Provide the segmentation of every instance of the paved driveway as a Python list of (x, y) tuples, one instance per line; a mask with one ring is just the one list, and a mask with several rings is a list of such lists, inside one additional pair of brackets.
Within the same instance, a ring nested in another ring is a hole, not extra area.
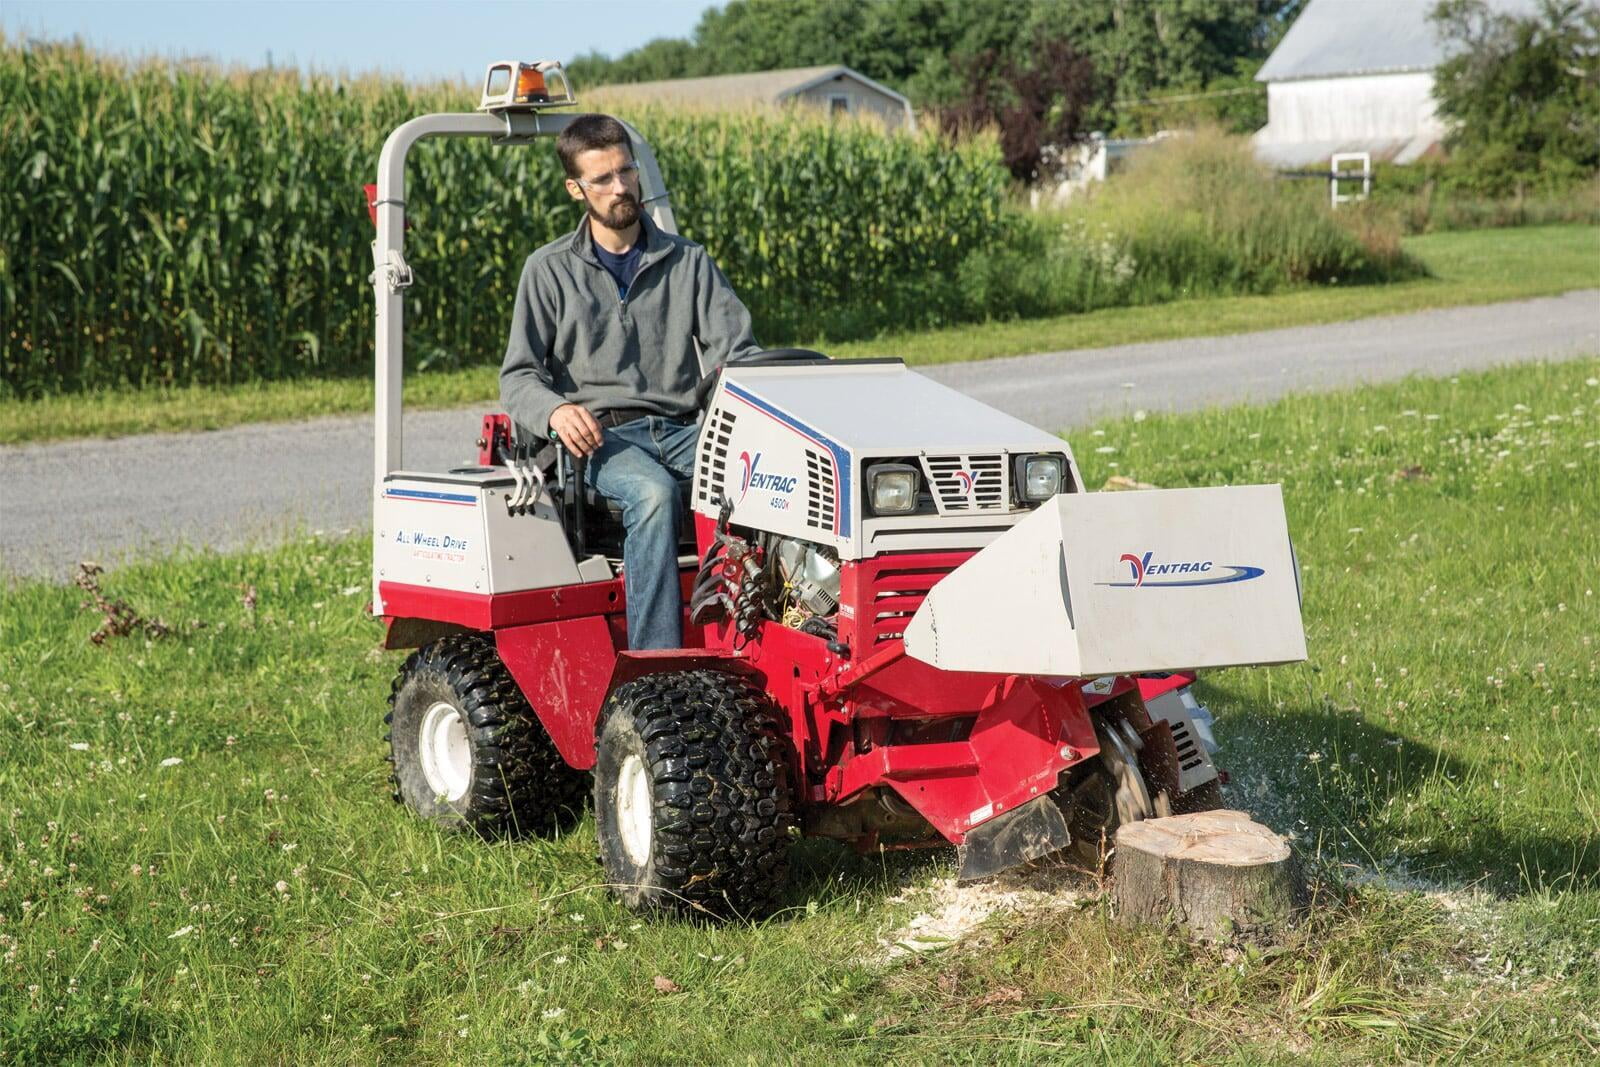
[[(372, 451), (369, 417), (331, 417), (291, 424), (262, 424), (219, 431), (138, 436), (102, 441), (0, 447), (0, 571), (65, 580), (81, 558), (109, 563), (186, 544), (230, 550), (279, 540), (305, 530), (351, 531), (367, 525)], [(1391, 379), (1415, 373), (1439, 375), (1503, 363), (1600, 353), (1600, 289), (1549, 298), (1247, 334), (1025, 356), (926, 368), (930, 376), (1046, 429), (1070, 429), (1096, 417), (1134, 411), (1186, 410), (1220, 403), (1266, 401), (1286, 393)], [(406, 418), (407, 467), (435, 470), (473, 457), (481, 409), (413, 413)]]

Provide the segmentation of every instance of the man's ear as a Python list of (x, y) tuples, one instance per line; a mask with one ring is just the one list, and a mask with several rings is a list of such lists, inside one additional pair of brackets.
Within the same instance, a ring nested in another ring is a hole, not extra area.
[(569, 178), (565, 180), (565, 186), (571, 198), (575, 201), (580, 201), (584, 199), (581, 187), (573, 180)]

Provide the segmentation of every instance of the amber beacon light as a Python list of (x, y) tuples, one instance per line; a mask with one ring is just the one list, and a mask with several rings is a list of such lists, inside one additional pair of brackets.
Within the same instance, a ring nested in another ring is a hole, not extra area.
[[(488, 67), (478, 110), (498, 113), (509, 110), (531, 110), (576, 104), (568, 78), (559, 61), (545, 60), (533, 62), (506, 61), (493, 63)], [(559, 85), (559, 94), (553, 90)]]

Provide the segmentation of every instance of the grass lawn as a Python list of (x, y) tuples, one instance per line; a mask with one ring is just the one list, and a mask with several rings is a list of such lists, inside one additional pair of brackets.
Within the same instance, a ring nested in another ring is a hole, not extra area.
[(1201, 694), (1216, 711), (1232, 801), (1293, 835), (1320, 875), (1314, 918), (1282, 949), (1204, 948), (1116, 925), (1093, 886), (1061, 908), (995, 914), (963, 943), (885, 961), (885, 947), (914, 915), (943, 907), (950, 853), (862, 857), (807, 841), (784, 915), (756, 928), (639, 920), (600, 889), (591, 819), (557, 840), (496, 844), (436, 832), (389, 801), (380, 716), (399, 654), (377, 650), (378, 626), (366, 618), (367, 543), (313, 538), (252, 555), (179, 557), (105, 575), (106, 592), (173, 627), (173, 636), (87, 640), (100, 621), (79, 591), (43, 583), (12, 584), (0, 607), (0, 1062), (860, 1062), (1399, 1060), (1592, 1061), (1600, 1049), (1600, 571), (1600, 358), (1195, 414), (1113, 422), (1072, 438), (1092, 485), (1117, 472), (1165, 486), (1282, 481), (1304, 571), (1310, 663), (1209, 674)]
[[(1600, 286), (1600, 227), (1574, 225), (1454, 232), (1407, 238), (1405, 247), (1426, 262), (1436, 277), (1386, 286), (1310, 288), (1276, 295), (1200, 299), (1038, 319), (978, 324), (855, 342), (815, 345), (839, 357), (897, 356), (917, 365), (1307, 325), (1451, 306), (1526, 298)], [(274, 421), (371, 411), (373, 386), (366, 377), (163, 390), (119, 390), (31, 401), (0, 399), (0, 444), (161, 431), (212, 429), (254, 421)], [(405, 402), (414, 409), (497, 404), (497, 353), (486, 353), (496, 364), (409, 377)]]

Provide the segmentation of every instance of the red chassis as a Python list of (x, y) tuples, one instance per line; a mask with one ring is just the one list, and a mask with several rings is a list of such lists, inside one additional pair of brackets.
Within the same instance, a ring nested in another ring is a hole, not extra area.
[[(491, 631), (500, 657), (568, 764), (585, 771), (595, 763), (595, 727), (609, 692), (629, 680), (652, 673), (707, 667), (751, 675), (789, 718), (798, 802), (808, 832), (853, 840), (859, 847), (961, 844), (970, 830), (1053, 790), (1063, 772), (1100, 753), (1089, 707), (1116, 700), (1159, 767), (1178, 765), (1167, 724), (1149, 718), (1134, 692), (1150, 697), (1193, 681), (1178, 674), (1160, 680), (1118, 678), (1110, 686), (1072, 679), (942, 671), (905, 655), (899, 635), (933, 584), (974, 554), (963, 551), (889, 554), (843, 565), (837, 642), (771, 623), (745, 642), (730, 623), (684, 628), (691, 647), (663, 652), (626, 651), (625, 597), (622, 579), (503, 594), (469, 594), (390, 582), (380, 584), (390, 647), (415, 647), (447, 631)], [(702, 555), (711, 546), (714, 522), (696, 514), (696, 540)], [(685, 603), (696, 571), (683, 571)]]

